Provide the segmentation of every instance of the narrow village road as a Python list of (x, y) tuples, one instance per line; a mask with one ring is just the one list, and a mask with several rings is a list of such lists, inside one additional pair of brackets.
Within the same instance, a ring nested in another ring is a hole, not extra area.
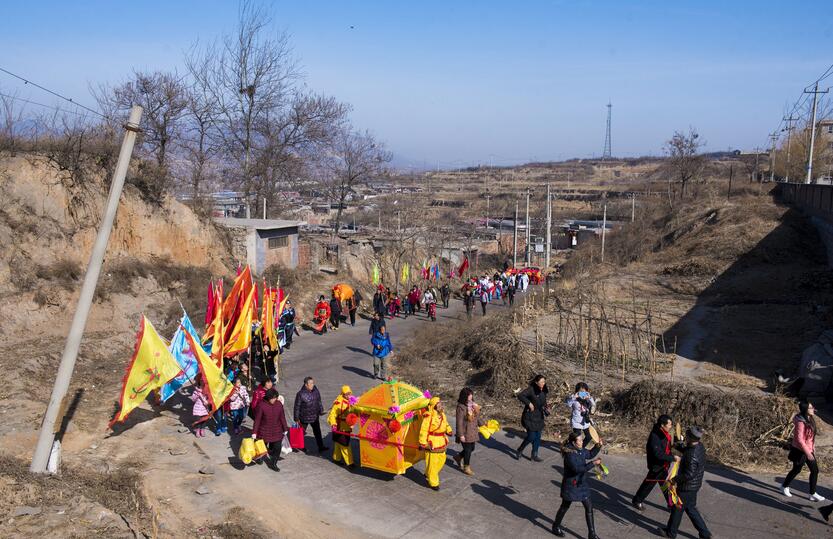
[[(239, 495), (237, 503), (250, 507), (274, 500), (275, 526), (280, 527), (282, 507), (302, 507), (318, 519), (317, 525), (332, 526), (333, 536), (424, 537), (477, 537), (500, 536), (547, 537), (558, 505), (562, 460), (553, 441), (547, 441), (541, 451), (544, 462), (515, 461), (511, 451), (520, 441), (513, 434), (502, 432), (487, 441), (480, 441), (472, 458), (473, 478), (462, 474), (453, 464), (450, 450), (448, 462), (441, 475), (442, 487), (438, 493), (426, 488), (421, 463), (399, 477), (367, 469), (348, 470), (316, 456), (314, 448), (308, 455), (294, 453), (280, 462), (280, 473), (255, 465), (237, 470), (231, 457), (240, 440), (211, 436), (194, 441), (217, 469), (213, 482)], [(821, 537), (828, 533), (827, 526), (806, 496), (806, 479), (793, 484), (794, 498), (784, 498), (777, 486), (781, 476), (751, 476), (729, 469), (713, 467), (708, 471), (698, 503), (715, 537), (764, 538)], [(348, 325), (323, 337), (304, 331), (284, 358), (284, 378), (278, 389), (285, 395), (289, 421), (295, 392), (300, 388), (304, 376), (315, 376), (327, 408), (343, 384), (349, 384), (357, 396), (374, 384), (367, 321), (361, 320), (354, 329)], [(653, 537), (668, 515), (658, 488), (650, 495), (644, 515), (630, 508), (629, 502), (645, 471), (643, 456), (605, 456), (611, 474), (605, 481), (592, 480), (597, 532), (602, 537)], [(418, 326), (430, 323), (422, 316), (387, 322), (395, 347), (401, 346)], [(581, 505), (571, 508), (564, 523), (570, 537), (587, 537)], [(453, 300), (451, 309), (438, 311), (437, 325), (461, 316), (462, 303)], [(679, 537), (697, 537), (685, 516)], [(833, 492), (822, 487), (821, 494), (833, 496)], [(505, 307), (491, 305), (490, 312)], [(306, 442), (314, 447), (310, 432)]]

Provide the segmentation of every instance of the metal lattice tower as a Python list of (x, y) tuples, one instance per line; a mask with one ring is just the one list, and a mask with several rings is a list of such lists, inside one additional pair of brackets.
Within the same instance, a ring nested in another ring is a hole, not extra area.
[(607, 109), (606, 132), (605, 143), (603, 152), (602, 159), (610, 159), (612, 154), (611, 147), (611, 113), (612, 105), (610, 102), (606, 105)]

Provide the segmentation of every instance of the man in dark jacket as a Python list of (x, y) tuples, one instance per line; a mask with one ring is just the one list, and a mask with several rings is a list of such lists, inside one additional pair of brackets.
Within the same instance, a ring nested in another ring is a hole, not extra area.
[(386, 306), (385, 298), (383, 293), (380, 288), (374, 295), (373, 304), (374, 312), (378, 313), (380, 317), (384, 317)]
[(334, 330), (338, 329), (342, 312), (342, 307), (340, 301), (333, 295), (329, 303), (331, 312), (330, 318), (330, 322)]
[(440, 290), (441, 297), (443, 304), (444, 309), (449, 307), (450, 291), (450, 287), (447, 282), (443, 284)]
[(475, 298), (472, 290), (470, 288), (464, 292), (464, 303), (466, 311), (467, 320), (471, 320), (472, 316), (472, 313), (475, 301)]
[(370, 324), (369, 334), (372, 336), (379, 332), (381, 327), (385, 327), (386, 325), (383, 315), (382, 317), (379, 313), (374, 313), (373, 318)]
[(706, 451), (701, 441), (703, 432), (699, 427), (693, 426), (686, 433), (686, 443), (682, 448), (683, 454), (675, 480), (677, 493), (682, 505), (681, 507), (672, 507), (667, 527), (660, 530), (664, 536), (675, 539), (684, 511), (689, 517), (701, 539), (709, 539), (712, 535), (697, 508), (697, 495), (702, 485), (706, 459)]
[(632, 501), (632, 505), (640, 511), (644, 510), (643, 502), (657, 484), (666, 478), (670, 464), (681, 459), (672, 454), (672, 442), (671, 433), (673, 426), (672, 418), (667, 415), (660, 415), (648, 438), (646, 445), (646, 456), (648, 472)]
[(305, 433), (308, 426), (312, 426), (313, 433), (317, 444), (319, 454), (328, 449), (324, 444), (320, 427), (319, 416), (323, 415), (324, 411), (320, 393), (312, 377), (305, 377), (304, 384), (295, 396), (293, 414), (293, 420), (301, 426)]

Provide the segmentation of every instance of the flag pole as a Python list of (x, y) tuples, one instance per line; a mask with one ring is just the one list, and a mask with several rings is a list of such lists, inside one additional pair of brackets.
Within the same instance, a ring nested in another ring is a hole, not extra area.
[(55, 437), (55, 426), (58, 421), (70, 383), (103, 261), (115, 217), (137, 134), (140, 130), (139, 125), (143, 110), (141, 106), (135, 105), (131, 109), (128, 121), (124, 126), (125, 132), (111, 184), (106, 207), (92, 250), (77, 305), (59, 366), (49, 403), (43, 418), (30, 469), (34, 473), (42, 473), (46, 472)]

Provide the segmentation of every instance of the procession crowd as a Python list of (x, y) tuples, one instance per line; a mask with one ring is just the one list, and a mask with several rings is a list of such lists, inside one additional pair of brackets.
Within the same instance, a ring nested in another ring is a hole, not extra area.
[[(279, 349), (272, 350), (255, 336), (249, 352), (226, 360), (223, 368), (235, 386), (230, 398), (213, 416), (216, 437), (231, 429), (235, 435), (241, 434), (246, 416), (253, 420), (250, 439), (263, 441), (266, 450), (257, 461), (276, 471), (283, 455), (295, 451), (307, 452), (303, 436), (311, 429), (319, 456), (329, 451), (319, 420), (324, 415), (331, 432), (333, 462), (352, 468), (356, 465), (350, 438), (353, 426), (348, 417), (354, 399), (351, 388), (345, 384), (327, 410), (314, 378), (307, 377), (296, 394), (288, 423), (283, 397), (275, 387), (276, 355), (292, 346), (293, 335), (300, 335), (295, 326), (296, 312), (287, 300), (279, 321)], [(657, 485), (669, 510), (667, 524), (656, 532), (664, 537), (676, 537), (685, 513), (702, 539), (713, 537), (696, 504), (702, 484), (706, 461), (703, 429), (692, 424), (683, 433), (670, 415), (659, 415), (645, 442), (647, 473), (630, 501), (635, 511), (645, 511), (644, 502)], [(564, 466), (560, 490), (561, 500), (552, 525), (552, 534), (564, 538), (563, 519), (573, 503), (582, 503), (589, 539), (597, 539), (589, 475), (602, 479), (609, 473), (600, 456), (604, 443), (594, 425), (596, 402), (587, 383), (579, 381), (570, 395), (559, 401), (570, 421), (571, 433), (559, 444)], [(439, 491), (440, 479), (452, 437), (459, 446), (452, 458), (461, 473), (473, 475), (472, 459), (484, 420), (472, 388), (461, 388), (454, 412), (454, 429), (447, 416), (444, 404), (439, 397), (431, 397), (423, 416), (418, 438), (420, 449), (424, 450), (426, 486)], [(424, 314), (429, 321), (436, 321), (437, 304), (448, 308), (452, 292), (447, 281), (438, 288), (428, 284), (422, 289), (415, 284), (404, 296), (379, 284), (372, 299), (369, 330), (373, 359), (373, 378), (387, 380), (389, 358), (393, 349), (385, 320)], [(531, 447), (530, 461), (539, 463), (542, 434), (553, 409), (545, 376), (539, 373), (516, 396), (522, 408), (520, 423), (527, 432), (513, 456), (520, 461), (527, 447)], [(802, 401), (794, 420), (795, 432), (789, 457), (794, 466), (783, 482), (783, 494), (791, 498), (790, 484), (805, 465), (810, 469), (810, 500), (824, 501), (816, 491), (818, 473), (813, 442), (818, 431), (812, 404)], [(516, 293), (527, 290), (531, 276), (502, 273), (468, 279), (459, 291), (469, 320), (477, 300), (485, 317), (487, 304), (496, 300), (512, 306)], [(320, 296), (314, 310), (313, 330), (317, 335), (339, 330), (344, 321), (353, 327), (363, 298), (357, 290), (346, 301)], [(198, 380), (192, 394), (195, 436), (205, 436), (210, 404)], [(251, 393), (252, 375), (249, 367), (260, 372), (260, 381)], [(833, 504), (819, 508), (826, 521), (833, 510)]]

